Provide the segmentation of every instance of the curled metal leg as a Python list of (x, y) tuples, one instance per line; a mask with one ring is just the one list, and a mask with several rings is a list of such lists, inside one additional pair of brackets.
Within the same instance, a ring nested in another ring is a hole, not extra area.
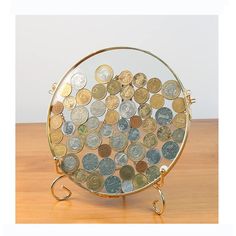
[(55, 193), (54, 188), (55, 190), (55, 184), (61, 179), (65, 177), (66, 177), (66, 175), (62, 175), (58, 177), (52, 182), (51, 187), (51, 192), (54, 198), (58, 200), (59, 201), (67, 200), (72, 194), (72, 193), (66, 186), (62, 185), (61, 184), (61, 188), (65, 190), (68, 193), (63, 197), (58, 197)]
[(60, 171), (59, 166), (59, 160), (58, 159), (54, 157), (55, 165), (56, 172), (59, 174), (64, 174), (62, 173), (64, 172)]
[(156, 213), (159, 215), (160, 215), (164, 212), (165, 208), (165, 199), (163, 194), (160, 188), (158, 187), (160, 186), (154, 186), (154, 189), (155, 187), (158, 191), (160, 196), (160, 199), (156, 200), (153, 201), (153, 209), (155, 212)]

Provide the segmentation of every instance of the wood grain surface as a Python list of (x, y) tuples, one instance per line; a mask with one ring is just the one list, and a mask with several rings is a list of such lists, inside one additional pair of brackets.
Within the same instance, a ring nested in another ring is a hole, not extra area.
[(16, 124), (16, 223), (218, 223), (218, 120), (194, 120), (191, 127), (189, 137), (186, 145), (181, 157), (175, 166), (165, 179), (165, 184), (163, 188), (167, 205), (165, 211), (162, 216), (159, 216), (152, 211), (152, 204), (153, 200), (157, 199), (157, 191), (151, 187), (139, 193), (122, 198), (113, 199), (101, 198), (86, 191), (80, 188), (67, 179), (63, 179), (63, 183), (72, 190), (72, 195), (69, 200), (60, 202), (54, 199), (51, 194), (50, 189), (51, 182), (58, 176), (55, 171), (54, 163), (48, 146), (46, 134), (45, 124)]

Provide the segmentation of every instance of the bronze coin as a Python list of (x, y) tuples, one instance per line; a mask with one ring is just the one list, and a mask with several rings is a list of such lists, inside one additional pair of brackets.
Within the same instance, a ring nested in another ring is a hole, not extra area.
[(179, 113), (185, 111), (185, 103), (184, 98), (180, 97), (176, 98), (172, 103), (172, 107), (175, 112)]
[(109, 157), (111, 154), (111, 149), (110, 145), (106, 144), (101, 144), (98, 148), (98, 154), (102, 157)]
[(55, 115), (51, 117), (50, 118), (50, 126), (52, 129), (56, 129), (60, 128), (63, 122), (63, 120), (64, 120), (62, 115), (60, 114), (56, 115)]
[(149, 93), (147, 89), (146, 88), (142, 88), (142, 87), (138, 89), (137, 89), (134, 94), (134, 99), (137, 103), (142, 104), (148, 101), (149, 97)]
[(58, 101), (56, 103), (52, 105), (51, 111), (56, 115), (62, 113), (62, 112), (64, 108), (63, 103), (62, 103)]
[(50, 133), (50, 139), (51, 143), (56, 144), (60, 143), (62, 140), (64, 136), (61, 130), (62, 129), (56, 129), (56, 130)]
[(114, 79), (110, 81), (107, 86), (107, 90), (111, 95), (115, 95), (120, 92), (121, 88), (121, 84), (118, 80), (114, 80)]
[(127, 86), (123, 86), (121, 90), (120, 95), (123, 100), (129, 100), (133, 97), (134, 93), (134, 88), (130, 85), (125, 85)]
[(136, 170), (139, 172), (145, 172), (148, 167), (148, 166), (146, 162), (141, 160), (142, 161), (138, 161), (136, 165)]
[(144, 87), (145, 86), (147, 82), (147, 78), (145, 74), (141, 73), (136, 73), (138, 74), (134, 75), (133, 81), (133, 85), (138, 88)]
[(147, 87), (148, 91), (152, 93), (156, 93), (160, 91), (162, 86), (162, 81), (161, 83), (160, 79), (156, 78), (151, 78), (147, 83)]
[(136, 116), (132, 116), (130, 119), (130, 123), (132, 128), (139, 128), (142, 124), (142, 120), (140, 116), (134, 115)]
[(135, 171), (133, 167), (129, 165), (124, 165), (126, 166), (122, 166), (119, 172), (120, 176), (123, 180), (129, 180), (133, 178), (135, 174)]
[(119, 118), (119, 113), (115, 110), (108, 110), (105, 116), (105, 122), (108, 124), (112, 124), (110, 125), (115, 124), (118, 122)]
[(107, 90), (105, 86), (103, 85), (105, 84), (97, 84), (93, 86), (91, 93), (93, 98), (97, 100), (101, 100), (105, 98), (107, 93)]
[(176, 114), (172, 121), (172, 124), (177, 128), (184, 128), (186, 125), (186, 114), (184, 113), (179, 113), (177, 114)]
[(164, 96), (160, 94), (153, 94), (155, 95), (151, 96), (150, 101), (150, 106), (155, 109), (159, 109), (159, 108), (163, 107), (163, 106), (165, 102)]
[(92, 98), (92, 96), (91, 92), (87, 89), (82, 89), (78, 91), (76, 95), (76, 98), (77, 104), (81, 105), (85, 105), (89, 104)]
[(118, 77), (118, 78), (122, 85), (126, 85), (130, 84), (133, 78), (133, 76), (131, 72), (127, 70), (123, 71), (122, 71)]

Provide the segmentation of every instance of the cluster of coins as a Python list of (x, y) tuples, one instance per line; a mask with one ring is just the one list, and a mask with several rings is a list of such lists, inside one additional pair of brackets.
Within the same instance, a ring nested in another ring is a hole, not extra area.
[[(163, 84), (159, 78), (149, 78), (143, 73), (132, 74), (128, 69), (115, 76), (112, 68), (107, 65), (100, 65), (95, 72), (95, 78), (97, 82), (90, 90), (86, 88), (87, 80), (86, 75), (79, 70), (71, 76), (69, 81), (62, 83), (57, 92), (57, 99), (52, 103), (49, 124), (50, 131), (49, 136), (50, 143), (54, 156), (60, 160), (60, 168), (75, 182), (91, 191), (112, 194), (128, 193), (144, 187), (158, 179), (160, 175), (160, 166), (164, 164), (168, 166), (175, 158), (179, 151), (185, 135), (186, 119), (186, 106), (184, 98), (180, 97), (181, 88), (178, 82), (170, 79)], [(69, 114), (67, 119), (65, 113)], [(171, 105), (167, 106), (168, 101)]]

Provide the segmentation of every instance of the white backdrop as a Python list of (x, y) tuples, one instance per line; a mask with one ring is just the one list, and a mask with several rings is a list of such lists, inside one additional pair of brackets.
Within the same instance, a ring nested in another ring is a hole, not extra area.
[(112, 46), (128, 46), (141, 48), (152, 52), (161, 58), (171, 66), (182, 81), (185, 87), (192, 90), (192, 96), (197, 99), (197, 103), (193, 105), (193, 118), (218, 118), (218, 20), (217, 16), (16, 16), (16, 122), (46, 122), (47, 110), (50, 98), (49, 91), (53, 82), (57, 82), (63, 75), (74, 63), (91, 52), (104, 48)]

